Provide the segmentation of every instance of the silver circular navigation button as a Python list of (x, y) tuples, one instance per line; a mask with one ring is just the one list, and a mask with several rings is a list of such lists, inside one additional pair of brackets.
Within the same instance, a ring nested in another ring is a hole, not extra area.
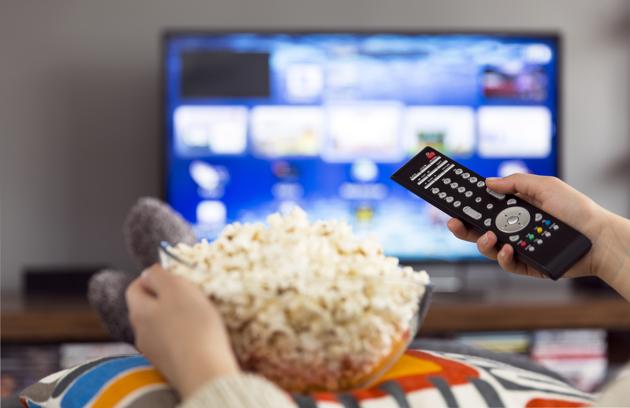
[(529, 223), (532, 217), (526, 208), (516, 206), (506, 208), (499, 213), (495, 219), (495, 225), (499, 231), (510, 234), (523, 230)]

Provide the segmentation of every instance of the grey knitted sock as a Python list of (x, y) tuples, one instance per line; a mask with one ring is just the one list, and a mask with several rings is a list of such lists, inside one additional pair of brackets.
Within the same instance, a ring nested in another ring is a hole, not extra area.
[(131, 274), (120, 271), (112, 270), (103, 270), (94, 275), (90, 280), (88, 288), (88, 301), (98, 313), (101, 320), (108, 331), (113, 338), (119, 340), (129, 343), (134, 343), (134, 334), (129, 321), (125, 293), (127, 287), (135, 277)]
[[(131, 208), (123, 225), (123, 234), (128, 251), (141, 270), (159, 261), (157, 249), (161, 241), (166, 241), (172, 244), (183, 242), (189, 244), (195, 243), (196, 238), (190, 225), (177, 213), (170, 206), (155, 198), (146, 197), (141, 199)], [(93, 276), (89, 283), (88, 296), (89, 302), (97, 311), (105, 326), (113, 338), (132, 343), (134, 339), (133, 331), (129, 323), (128, 312), (125, 296), (126, 288), (136, 276), (132, 274), (113, 270), (104, 270)]]
[(157, 249), (161, 241), (166, 241), (172, 244), (182, 243), (193, 244), (197, 240), (191, 227), (181, 216), (165, 203), (155, 198), (147, 197), (140, 199), (131, 209), (128, 214), (123, 227), (123, 235), (129, 252), (134, 258), (141, 270), (159, 261)]

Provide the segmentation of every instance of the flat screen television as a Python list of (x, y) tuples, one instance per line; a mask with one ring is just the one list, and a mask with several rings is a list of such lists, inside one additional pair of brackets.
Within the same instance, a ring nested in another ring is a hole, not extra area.
[(426, 144), (433, 146), (485, 176), (507, 175), (518, 171), (548, 175), (558, 175), (559, 109), (559, 39), (556, 34), (532, 33), (380, 32), (206, 32), (170, 31), (163, 38), (164, 187), (166, 200), (192, 224), (200, 238), (214, 239), (226, 223), (263, 221), (268, 214), (301, 206), (314, 219), (346, 219), (358, 234), (377, 236), (388, 254), (409, 262), (481, 260), (474, 245), (454, 239), (444, 226), (448, 217), (389, 180), (390, 175)]

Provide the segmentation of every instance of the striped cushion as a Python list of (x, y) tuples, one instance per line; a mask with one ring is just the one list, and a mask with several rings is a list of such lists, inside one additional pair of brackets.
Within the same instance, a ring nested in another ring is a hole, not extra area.
[[(342, 393), (316, 393), (308, 395), (293, 395), (294, 400), (301, 407), (401, 407), (443, 407), (448, 406), (471, 407), (498, 406), (521, 407), (579, 407), (591, 405), (592, 396), (578, 391), (557, 376), (543, 370), (530, 370), (515, 362), (489, 358), (487, 353), (463, 354), (447, 349), (438, 350), (434, 349), (411, 349), (371, 388)], [(179, 400), (175, 392), (145, 358), (139, 355), (104, 358), (62, 371), (47, 377), (23, 391), (21, 398), (23, 405), (30, 407), (85, 407), (174, 407)]]
[(29, 407), (82, 407), (86, 406), (97, 407), (111, 407), (117, 405), (127, 407), (172, 407), (176, 405), (179, 399), (174, 391), (152, 365), (143, 356), (137, 355), (102, 358), (73, 368), (61, 371), (45, 378), (25, 389), (20, 397), (22, 404)]

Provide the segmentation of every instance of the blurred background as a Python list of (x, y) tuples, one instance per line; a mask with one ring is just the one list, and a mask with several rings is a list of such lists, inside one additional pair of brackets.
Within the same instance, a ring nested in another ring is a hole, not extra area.
[[(611, 211), (630, 216), (630, 3), (624, 0), (500, 1), (345, 1), (133, 1), (84, 2), (64, 0), (49, 2), (3, 0), (0, 4), (0, 261), (3, 302), (2, 329), (3, 395), (8, 393), (38, 376), (90, 356), (120, 351), (120, 344), (106, 344), (109, 339), (80, 297), (87, 275), (107, 265), (134, 272), (134, 264), (125, 251), (120, 229), (127, 210), (141, 196), (167, 197), (204, 234), (211, 236), (222, 223), (238, 219), (258, 219), (265, 210), (279, 210), (281, 202), (252, 213), (235, 195), (222, 213), (213, 203), (199, 209), (203, 197), (194, 197), (182, 187), (188, 182), (176, 169), (200, 158), (176, 147), (172, 113), (182, 102), (172, 97), (165, 108), (162, 91), (169, 95), (168, 79), (177, 82), (177, 55), (162, 54), (162, 34), (167, 30), (230, 30), (282, 32), (295, 30), (387, 33), (393, 31), (458, 33), (472, 31), (490, 35), (478, 41), (497, 40), (492, 34), (509, 32), (522, 43), (550, 33), (559, 35), (560, 43), (549, 43), (554, 56), (544, 70), (546, 96), (537, 104), (547, 106), (551, 113), (550, 150), (536, 160), (521, 160), (518, 150), (507, 156), (516, 168), (558, 175)], [(594, 389), (626, 359), (630, 313), (626, 304), (596, 281), (582, 284), (539, 282), (512, 277), (475, 258), (471, 248), (449, 247), (449, 254), (438, 256), (426, 248), (392, 248), (391, 254), (404, 255), (408, 262), (428, 270), (440, 289), (421, 335), (455, 338), (492, 348), (523, 353), (543, 361), (568, 361), (563, 370), (585, 389)], [(380, 161), (360, 153), (354, 161), (330, 176), (353, 183), (377, 181), (388, 176), (385, 172), (405, 161), (403, 157), (375, 166)], [(390, 212), (379, 210), (379, 204), (358, 201), (350, 206), (316, 207), (344, 215), (359, 229), (363, 220), (390, 220)], [(481, 172), (487, 159), (460, 146), (452, 152)], [(560, 355), (549, 344), (575, 344), (582, 359)], [(283, 189), (290, 199), (280, 201), (309, 206), (315, 201), (291, 195), (292, 182)], [(301, 186), (312, 193), (328, 191), (330, 184), (312, 181)], [(277, 150), (264, 149), (253, 159), (276, 163)], [(426, 234), (428, 226), (417, 231), (424, 243), (444, 229), (438, 213), (436, 234)], [(428, 134), (423, 141), (443, 148), (444, 141)], [(515, 73), (498, 71), (492, 73), (504, 79)], [(499, 161), (486, 173), (500, 174)], [(474, 44), (465, 41), (458, 46), (462, 52)], [(230, 172), (229, 159), (219, 170)], [(557, 89), (559, 103), (549, 98)], [(53, 296), (60, 311), (50, 307)], [(419, 148), (415, 139), (406, 149)], [(267, 112), (267, 124), (277, 120)], [(292, 172), (290, 166), (276, 170)], [(312, 78), (308, 68), (302, 74)], [(204, 214), (211, 220), (201, 223)]]

